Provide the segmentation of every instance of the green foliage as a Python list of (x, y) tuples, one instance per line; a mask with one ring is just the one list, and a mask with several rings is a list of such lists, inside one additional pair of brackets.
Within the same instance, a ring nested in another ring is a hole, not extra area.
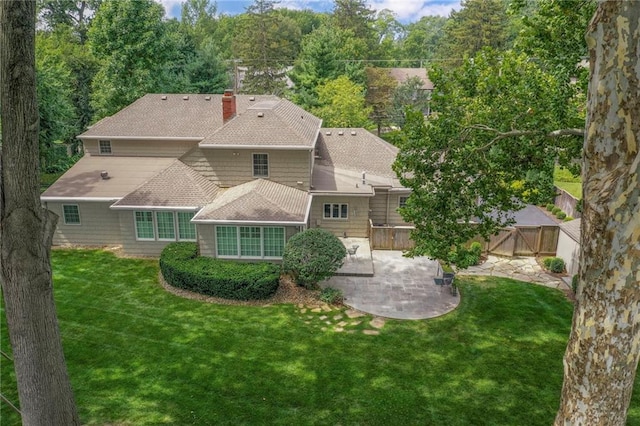
[(551, 211), (552, 214), (557, 215), (560, 211), (561, 213), (561, 209), (559, 207), (555, 206), (554, 206)]
[(244, 300), (266, 299), (272, 296), (277, 290), (279, 284), (280, 266), (270, 263), (247, 263), (215, 259), (197, 256), (197, 243), (176, 242), (166, 246), (162, 252), (160, 259), (160, 266), (164, 279), (172, 286), (203, 294), (227, 299)]
[(319, 299), (324, 302), (331, 305), (339, 305), (343, 304), (344, 300), (344, 295), (342, 290), (330, 287), (326, 287), (321, 290), (319, 295)]
[(567, 222), (575, 219), (571, 216), (567, 216), (562, 219), (566, 222)]
[(565, 263), (563, 259), (559, 257), (547, 257), (543, 259), (543, 264), (546, 269), (552, 272), (557, 273), (562, 273), (565, 268)]
[(370, 67), (365, 69), (367, 80), (367, 88), (365, 99), (368, 106), (372, 109), (371, 118), (373, 122), (377, 125), (378, 135), (380, 135), (382, 127), (389, 123), (390, 110), (393, 102), (393, 96), (398, 83), (389, 75), (388, 69), (382, 68), (376, 68)]
[(402, 57), (406, 59), (421, 59), (418, 61), (414, 61), (407, 64), (413, 67), (424, 66), (423, 61), (429, 62), (435, 55), (436, 49), (443, 37), (443, 28), (448, 19), (440, 16), (422, 16), (418, 22), (410, 23), (405, 27), (406, 36), (401, 39), (401, 47)]
[(552, 211), (556, 206), (554, 204), (550, 203), (546, 205), (546, 208), (548, 211)]
[(397, 86), (394, 92), (389, 112), (391, 122), (400, 128), (404, 127), (406, 118), (405, 114), (407, 109), (418, 111), (426, 115), (428, 114), (430, 97), (429, 91), (423, 89), (423, 82), (418, 76), (407, 79), (404, 83)]
[(572, 284), (571, 284), (574, 295), (577, 294), (578, 287), (579, 283), (579, 278), (578, 274), (577, 274), (572, 277)]
[(486, 239), (500, 228), (512, 223), (510, 212), (522, 208), (525, 201), (551, 199), (554, 192), (552, 178), (555, 147), (549, 143), (548, 134), (560, 126), (554, 111), (554, 100), (558, 95), (553, 78), (527, 57), (510, 51), (502, 52), (483, 50), (471, 61), (467, 61), (458, 69), (447, 72), (437, 69), (431, 71), (430, 76), (438, 90), (432, 95), (431, 108), (435, 112), (426, 121), (420, 112), (408, 112), (403, 131), (407, 138), (399, 145), (400, 151), (394, 166), (402, 185), (413, 190), (413, 203), (401, 211), (404, 219), (417, 227), (412, 235), (416, 245), (411, 253), (446, 259), (452, 247), (461, 246), (478, 235)]
[(365, 106), (365, 100), (364, 89), (351, 81), (346, 77), (342, 76), (323, 85), (318, 88), (318, 101), (320, 106), (312, 109), (311, 112), (322, 119), (324, 127), (367, 127), (371, 125), (369, 119), (372, 109)]
[(555, 214), (555, 215), (557, 218), (562, 220), (566, 218), (567, 216), (565, 212), (561, 211), (560, 211)]
[(315, 288), (318, 282), (330, 277), (343, 265), (347, 252), (341, 241), (329, 231), (319, 228), (312, 228), (292, 236), (286, 244), (283, 255), (283, 269), (286, 273), (290, 273), (297, 284), (306, 288)]
[(468, 248), (463, 246), (457, 246), (454, 250), (449, 253), (448, 262), (454, 264), (458, 270), (465, 269), (471, 266), (477, 265), (479, 263), (482, 252), (482, 245), (478, 242), (473, 242)]

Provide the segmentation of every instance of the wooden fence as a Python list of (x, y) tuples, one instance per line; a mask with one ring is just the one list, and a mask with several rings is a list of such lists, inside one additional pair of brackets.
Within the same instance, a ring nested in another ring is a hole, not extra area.
[[(475, 239), (483, 245), (483, 252), (503, 256), (555, 256), (559, 233), (559, 228), (555, 225), (542, 225), (538, 226), (517, 226), (502, 229), (497, 235), (491, 236), (490, 240), (486, 242), (481, 239)], [(371, 248), (381, 250), (404, 250), (412, 248), (414, 244), (410, 237), (412, 227), (404, 226), (399, 227), (387, 226), (375, 226), (371, 224), (369, 236)]]

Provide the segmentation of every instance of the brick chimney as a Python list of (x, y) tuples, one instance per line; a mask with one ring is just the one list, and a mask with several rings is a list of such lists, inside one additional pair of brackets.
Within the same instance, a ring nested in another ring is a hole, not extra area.
[(222, 98), (222, 107), (223, 123), (227, 122), (231, 119), (236, 116), (236, 98), (232, 90), (225, 90), (224, 94)]

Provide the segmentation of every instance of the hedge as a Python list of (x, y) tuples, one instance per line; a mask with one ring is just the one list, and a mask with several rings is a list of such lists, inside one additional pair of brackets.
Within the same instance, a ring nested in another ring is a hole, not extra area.
[(280, 266), (268, 262), (260, 263), (247, 263), (228, 260), (223, 260), (198, 256), (196, 243), (177, 242), (168, 244), (164, 249), (160, 257), (160, 268), (166, 282), (173, 286), (198, 293), (227, 299), (242, 300), (253, 300), (270, 298), (277, 291), (280, 275)]

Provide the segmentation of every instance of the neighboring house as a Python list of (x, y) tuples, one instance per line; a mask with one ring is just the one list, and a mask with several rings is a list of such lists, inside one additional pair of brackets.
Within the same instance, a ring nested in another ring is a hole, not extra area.
[(435, 89), (433, 84), (428, 77), (427, 72), (425, 68), (388, 68), (389, 75), (400, 85), (405, 83), (411, 78), (419, 78), (423, 83), (420, 89), (421, 90), (431, 93)]
[(565, 262), (566, 270), (569, 275), (573, 275), (578, 274), (580, 249), (581, 219), (575, 219), (575, 220), (564, 222), (559, 225), (560, 231), (558, 238), (557, 251), (557, 256), (562, 258)]
[(410, 192), (400, 185), (391, 167), (398, 149), (363, 129), (327, 129), (321, 127), (321, 120), (290, 102), (273, 96), (236, 96), (230, 90), (223, 95), (146, 95), (114, 115), (103, 119), (80, 135), (86, 155), (41, 195), (42, 204), (61, 216), (53, 239), (55, 245), (121, 245), (125, 254), (157, 256), (170, 241), (197, 241), (202, 255), (224, 258), (261, 259), (280, 259), (288, 237), (307, 228), (321, 226), (339, 236), (367, 237), (370, 222), (405, 226), (397, 211)]

